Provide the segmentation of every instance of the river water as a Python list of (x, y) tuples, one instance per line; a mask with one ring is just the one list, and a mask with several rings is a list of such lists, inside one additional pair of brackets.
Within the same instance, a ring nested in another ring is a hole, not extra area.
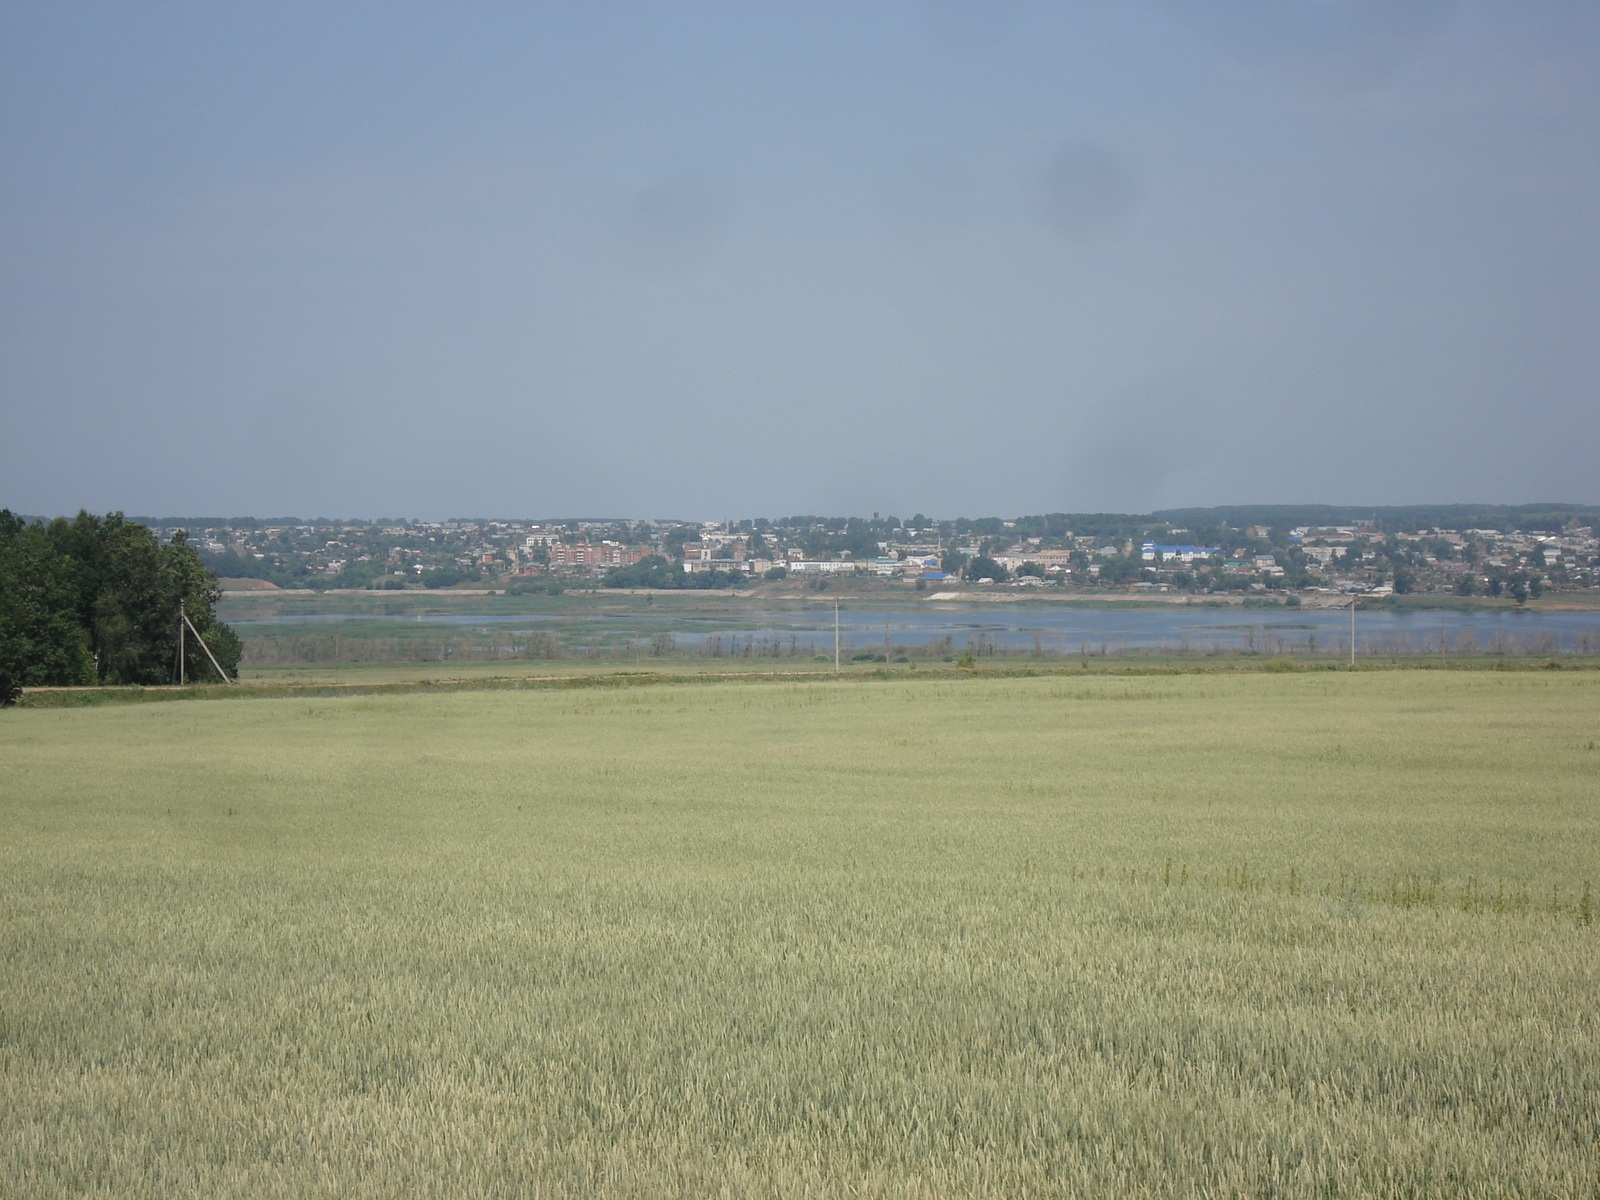
[[(1179, 653), (1349, 653), (1350, 617), (1347, 610), (1171, 607), (1120, 609), (991, 604), (966, 605), (940, 603), (902, 610), (842, 610), (838, 616), (841, 649), (850, 653), (943, 644), (951, 654), (970, 647), (982, 652), (1098, 655), (1134, 650)], [(1600, 653), (1600, 612), (1524, 612), (1505, 610), (1480, 612), (1375, 610), (1356, 613), (1356, 643), (1362, 653)], [(833, 653), (834, 617), (833, 609), (724, 615), (698, 619), (686, 615), (581, 617), (588, 629), (609, 625), (607, 642), (670, 628), (679, 646), (742, 654), (760, 643), (754, 653)], [(391, 617), (287, 614), (233, 621), (245, 636), (257, 625), (324, 625), (350, 621), (420, 624), (482, 630), (560, 629), (561, 616), (442, 614)]]
[[(944, 607), (899, 611), (840, 611), (839, 618), (841, 648), (883, 652), (886, 646), (926, 646), (948, 638), (954, 652), (970, 647), (1006, 652), (1090, 655), (1139, 649), (1199, 653), (1254, 651), (1274, 653), (1349, 652), (1351, 619), (1348, 610), (1269, 610), (1188, 608), (1119, 610), (987, 605), (960, 608)], [(1600, 652), (1600, 612), (1464, 612), (1370, 611), (1356, 613), (1356, 647), (1363, 653), (1436, 653), (1441, 651), (1519, 653)], [(787, 647), (791, 635), (820, 652), (833, 651), (834, 616), (827, 613), (757, 615), (742, 635), (780, 637)], [(717, 634), (677, 634), (699, 643)], [(728, 642), (739, 635), (723, 629), (721, 636)]]

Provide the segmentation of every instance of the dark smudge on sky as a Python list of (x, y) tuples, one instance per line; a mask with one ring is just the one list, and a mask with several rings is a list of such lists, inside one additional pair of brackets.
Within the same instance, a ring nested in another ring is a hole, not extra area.
[(708, 176), (683, 173), (675, 178), (663, 178), (645, 185), (626, 197), (619, 220), (618, 246), (623, 274), (642, 279), (671, 280), (701, 267), (713, 257), (726, 238), (731, 225), (732, 198)]
[(1116, 229), (1132, 215), (1138, 203), (1138, 186), (1132, 172), (1108, 148), (1091, 143), (1069, 142), (1059, 147), (1049, 158), (1038, 182), (1038, 202), (1041, 219), (1056, 232), (1071, 239), (1090, 237)]

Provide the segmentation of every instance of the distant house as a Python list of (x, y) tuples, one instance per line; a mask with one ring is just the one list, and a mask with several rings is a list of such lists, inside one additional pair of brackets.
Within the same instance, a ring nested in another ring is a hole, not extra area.
[(1217, 552), (1217, 548), (1191, 545), (1164, 545), (1146, 541), (1142, 547), (1141, 556), (1144, 561), (1162, 561), (1175, 560), (1185, 563), (1190, 563), (1197, 559), (1208, 559)]
[(699, 541), (683, 543), (683, 556), (685, 560), (729, 560), (742, 561), (749, 557), (747, 540), (742, 536), (718, 533), (703, 531)]
[(1253, 566), (1256, 571), (1265, 573), (1274, 577), (1285, 575), (1285, 569), (1277, 564), (1275, 556), (1270, 554), (1258, 554), (1253, 556)]
[(1026, 564), (1033, 563), (1048, 571), (1070, 570), (1072, 551), (1062, 550), (1014, 549), (1003, 554), (994, 556), (995, 560), (1014, 573)]

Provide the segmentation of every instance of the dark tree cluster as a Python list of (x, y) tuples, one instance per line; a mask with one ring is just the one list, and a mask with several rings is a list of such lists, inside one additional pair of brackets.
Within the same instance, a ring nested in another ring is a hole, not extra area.
[(998, 582), (1004, 582), (1008, 577), (1007, 569), (991, 557), (979, 556), (972, 559), (966, 566), (965, 573), (967, 579), (973, 581), (986, 578)]
[(1235, 506), (1162, 510), (1150, 514), (1151, 519), (1189, 527), (1224, 521), (1237, 528), (1256, 524), (1271, 526), (1370, 524), (1387, 533), (1410, 532), (1432, 528), (1475, 528), (1556, 532), (1571, 520), (1590, 525), (1600, 514), (1600, 509), (1586, 505), (1537, 503), (1520, 505), (1483, 505), (1461, 504), (1364, 507), (1319, 505)]
[(692, 573), (658, 555), (651, 555), (630, 566), (614, 568), (606, 574), (602, 581), (603, 586), (613, 588), (643, 588), (700, 590), (739, 586), (748, 578), (740, 572), (709, 571)]
[[(236, 635), (215, 617), (216, 579), (180, 533), (163, 546), (146, 526), (114, 513), (102, 518), (81, 511), (75, 519), (28, 523), (7, 510), (0, 510), (0, 702), (13, 703), (22, 687), (103, 684), (161, 684), (176, 680), (181, 608), (229, 677), (236, 677), (241, 645)], [(189, 633), (186, 673), (202, 680), (217, 673)]]

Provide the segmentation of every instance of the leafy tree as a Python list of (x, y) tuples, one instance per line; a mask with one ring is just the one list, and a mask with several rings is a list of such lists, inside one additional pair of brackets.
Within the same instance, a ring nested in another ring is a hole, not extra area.
[(680, 566), (659, 555), (650, 555), (629, 566), (614, 568), (606, 574), (602, 581), (602, 586), (612, 588), (644, 588), (681, 589), (690, 587), (689, 574)]
[(1005, 567), (989, 556), (980, 556), (975, 558), (968, 564), (965, 574), (968, 580), (975, 580), (983, 578), (989, 578), (999, 582), (1005, 581), (1008, 577), (1008, 573)]
[(200, 551), (200, 557), (205, 566), (221, 578), (249, 578), (270, 579), (276, 572), (272, 564), (263, 559), (247, 558), (230, 549), (219, 551)]
[(1525, 604), (1529, 597), (1537, 598), (1543, 594), (1543, 582), (1536, 573), (1518, 571), (1509, 575), (1509, 585), (1512, 596), (1519, 605)]
[(740, 571), (724, 572), (717, 570), (689, 573), (680, 566), (658, 555), (649, 555), (631, 566), (614, 568), (603, 577), (602, 586), (616, 588), (627, 587), (704, 590), (741, 585), (749, 578)]
[[(180, 613), (185, 614), (226, 674), (235, 677), (242, 647), (234, 633), (215, 619), (216, 581), (180, 531), (167, 546), (159, 543), (148, 528), (115, 512), (102, 518), (81, 511), (76, 518), (26, 527), (8, 512), (0, 513), (0, 535), (9, 569), (23, 578), (6, 581), (2, 659), (27, 683), (97, 681), (116, 684), (160, 684), (172, 680), (177, 659)], [(193, 647), (190, 660), (197, 676), (215, 672), (205, 655)]]
[(434, 589), (448, 587), (464, 582), (473, 582), (481, 580), (481, 573), (475, 570), (463, 570), (457, 566), (432, 568), (424, 571), (420, 577), (426, 588)]
[(94, 682), (93, 658), (88, 639), (77, 618), (75, 565), (55, 547), (39, 525), (27, 526), (8, 511), (0, 511), (0, 704), (10, 705), (25, 686), (78, 685)]
[[(119, 511), (102, 519), (82, 511), (73, 521), (53, 521), (48, 532), (79, 564), (80, 588), (79, 607), (94, 644), (98, 678), (104, 683), (149, 685), (167, 682), (174, 676), (180, 611), (186, 614), (230, 677), (236, 675), (241, 646), (234, 634), (215, 619), (214, 607), (220, 596), (214, 575), (204, 567), (182, 530), (164, 547), (144, 525), (126, 520)], [(196, 654), (197, 673), (213, 672), (203, 654)]]
[(340, 588), (360, 588), (372, 585), (373, 581), (389, 576), (391, 569), (385, 562), (376, 561), (352, 562), (336, 575), (325, 577), (329, 586)]
[(698, 540), (701, 532), (696, 528), (688, 526), (678, 526), (666, 532), (662, 537), (661, 542), (663, 548), (672, 559), (681, 560), (683, 556), (683, 546), (685, 542)]
[(835, 528), (824, 530), (810, 530), (799, 540), (807, 556), (824, 558), (845, 553), (859, 561), (872, 559), (878, 552), (878, 535), (868, 522), (853, 518), (829, 521)]
[(505, 594), (512, 595), (548, 594), (552, 596), (560, 595), (565, 590), (560, 582), (553, 580), (537, 580), (526, 578), (519, 578), (511, 581), (505, 589)]
[(1136, 580), (1142, 578), (1144, 574), (1142, 559), (1118, 555), (1103, 558), (1099, 578), (1100, 583), (1114, 584), (1132, 579)]

